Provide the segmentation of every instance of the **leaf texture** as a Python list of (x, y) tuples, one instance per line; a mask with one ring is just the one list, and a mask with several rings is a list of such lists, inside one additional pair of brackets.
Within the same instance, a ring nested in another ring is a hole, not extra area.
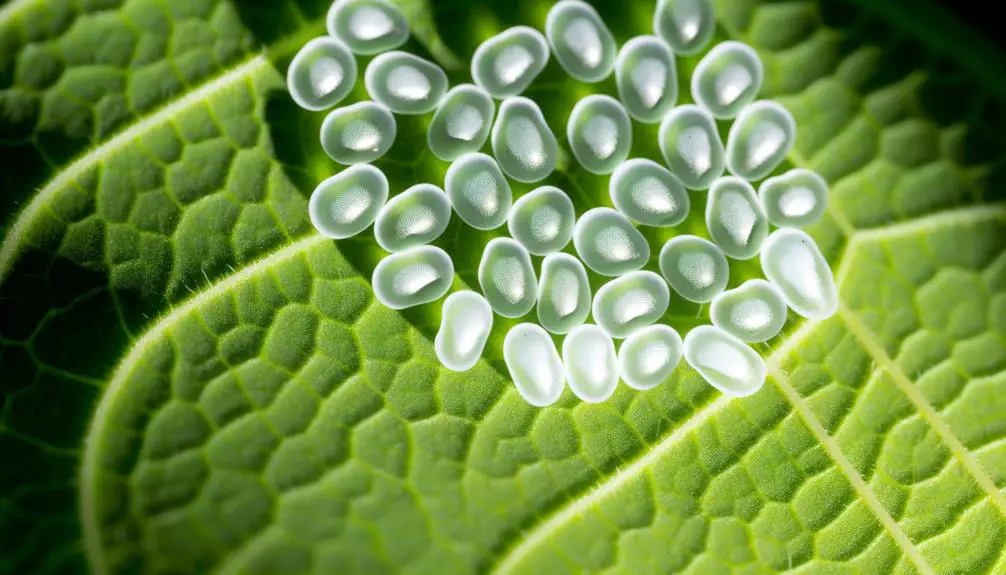
[[(833, 187), (828, 215), (810, 230), (835, 268), (842, 302), (836, 317), (819, 323), (795, 322), (760, 350), (769, 360), (769, 383), (754, 397), (727, 401), (683, 364), (669, 382), (645, 393), (621, 387), (606, 404), (584, 405), (567, 392), (553, 408), (530, 408), (509, 383), (500, 353), (509, 321), (497, 321), (483, 363), (461, 375), (441, 369), (430, 344), (439, 320), (439, 305), (392, 313), (374, 300), (368, 281), (383, 252), (369, 236), (334, 243), (313, 233), (305, 202), (315, 183), (338, 170), (315, 139), (323, 115), (298, 111), (285, 93), (283, 71), (300, 44), (325, 31), (323, 3), (102, 1), (62, 2), (15, 0), (0, 8), (0, 153), (6, 233), (0, 263), (0, 573), (278, 573), (555, 573), (606, 572), (1001, 573), (1006, 571), (1006, 208), (1002, 180), (1006, 127), (1003, 57), (940, 11), (914, 2), (717, 0), (720, 39), (740, 39), (756, 47), (767, 68), (763, 95), (783, 102), (798, 120), (799, 140), (785, 167), (812, 167)], [(534, 0), (477, 3), (400, 1), (415, 31), (407, 49), (442, 63), (454, 84), (469, 80), (464, 62), (483, 39), (512, 24), (543, 25), (547, 6)], [(425, 148), (426, 119), (399, 117), (399, 140), (379, 163), (396, 193), (419, 181), (441, 183), (447, 166)], [(589, 87), (568, 78), (553, 60), (529, 91), (559, 135), (575, 102), (592, 91), (615, 93), (613, 80)], [(454, 220), (440, 241), (459, 269), (454, 288), (473, 285), (481, 249), (497, 232), (475, 232)], [(580, 170), (567, 150), (550, 182), (571, 193), (578, 212), (607, 203), (607, 179)], [(649, 31), (653, 2), (596, 3), (620, 43)], [(707, 310), (674, 296), (666, 320), (683, 332), (706, 320)], [(660, 159), (655, 127), (635, 124), (633, 155)], [(695, 213), (681, 228), (645, 232), (653, 246), (678, 233), (704, 233)], [(734, 264), (731, 286), (759, 274), (756, 263)], [(697, 61), (679, 60), (682, 87)], [(351, 98), (367, 98), (360, 81)]]

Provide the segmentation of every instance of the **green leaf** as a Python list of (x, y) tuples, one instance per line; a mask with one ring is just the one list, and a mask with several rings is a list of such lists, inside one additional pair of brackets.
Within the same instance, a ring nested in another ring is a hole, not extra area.
[[(1006, 157), (1006, 58), (942, 11), (916, 0), (717, 0), (719, 35), (752, 43), (766, 63), (765, 96), (779, 99), (795, 114), (800, 136), (787, 165), (818, 169), (833, 187), (828, 216), (811, 231), (835, 269), (842, 299), (839, 314), (825, 322), (790, 321), (783, 335), (763, 346), (771, 379), (751, 398), (726, 400), (683, 364), (671, 380), (645, 393), (622, 387), (603, 405), (584, 405), (567, 392), (553, 408), (530, 408), (508, 380), (500, 348), (511, 321), (497, 321), (483, 362), (463, 375), (441, 369), (430, 343), (440, 319), (438, 304), (395, 313), (375, 302), (368, 281), (383, 253), (369, 235), (336, 243), (312, 233), (305, 201), (316, 183), (337, 171), (315, 139), (323, 114), (299, 111), (285, 93), (284, 68), (301, 44), (324, 31), (325, 2), (309, 0), (270, 4), (232, 0), (12, 1), (0, 8), (0, 182), (6, 234), (0, 260), (0, 573), (156, 572), (287, 573), (312, 572), (506, 573), (612, 572), (1001, 573), (1006, 571), (1006, 208), (1002, 174)], [(409, 50), (442, 63), (454, 84), (469, 80), (465, 63), (480, 41), (512, 24), (543, 25), (548, 6), (540, 0), (398, 0), (414, 28)], [(379, 164), (396, 193), (419, 181), (441, 182), (447, 166), (425, 148), (427, 117), (399, 118), (399, 141)], [(614, 94), (613, 79), (589, 87), (569, 79), (553, 60), (529, 91), (560, 137), (573, 104), (591, 91)], [(476, 284), (477, 261), (492, 233), (469, 230), (455, 219), (440, 241), (458, 267), (455, 289)], [(578, 211), (608, 203), (607, 179), (584, 172), (566, 152), (550, 183), (570, 192)], [(653, 1), (597, 4), (619, 42), (650, 31)], [(708, 321), (708, 310), (674, 296), (666, 321), (682, 331)], [(693, 195), (695, 213), (680, 228), (645, 232), (653, 247), (682, 232), (704, 234), (702, 195)], [(659, 160), (655, 126), (635, 125), (633, 155)], [(756, 263), (733, 263), (731, 286), (760, 274)], [(697, 61), (678, 62), (683, 87)], [(350, 98), (366, 99), (361, 81)]]

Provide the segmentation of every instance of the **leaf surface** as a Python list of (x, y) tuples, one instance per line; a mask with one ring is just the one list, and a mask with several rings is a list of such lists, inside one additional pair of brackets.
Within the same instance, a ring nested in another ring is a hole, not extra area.
[[(312, 233), (305, 202), (315, 183), (338, 170), (316, 143), (322, 115), (302, 112), (286, 96), (282, 72), (299, 45), (325, 30), (321, 2), (63, 2), (15, 0), (0, 8), (0, 155), (6, 235), (0, 254), (0, 541), (0, 573), (126, 572), (669, 572), (1000, 573), (1006, 567), (1006, 219), (1002, 176), (1006, 147), (1006, 89), (1002, 56), (941, 12), (913, 2), (718, 0), (719, 38), (742, 39), (757, 48), (767, 68), (763, 95), (783, 101), (797, 119), (800, 137), (786, 165), (818, 169), (833, 187), (828, 216), (811, 231), (835, 268), (842, 301), (838, 316), (819, 324), (791, 320), (783, 334), (760, 349), (769, 361), (770, 381), (754, 397), (726, 401), (684, 364), (670, 381), (647, 393), (621, 388), (603, 405), (582, 405), (568, 391), (554, 408), (532, 409), (516, 393), (501, 359), (502, 338), (513, 321), (497, 321), (483, 362), (465, 375), (442, 370), (431, 349), (440, 306), (393, 312), (376, 303), (367, 282), (382, 252), (368, 234), (335, 243)], [(401, 1), (415, 32), (407, 49), (442, 63), (454, 84), (469, 80), (465, 63), (481, 40), (512, 24), (543, 26), (547, 7), (533, 0), (481, 3)], [(378, 166), (388, 174), (394, 194), (419, 181), (442, 182), (446, 167), (425, 148), (426, 118), (399, 118), (399, 140)], [(590, 92), (614, 93), (614, 80), (589, 87), (569, 79), (553, 60), (529, 91), (561, 140), (572, 104)], [(474, 284), (479, 255), (493, 233), (468, 230), (455, 219), (438, 243), (452, 254), (458, 271), (455, 289)], [(550, 182), (571, 193), (578, 212), (607, 203), (607, 179), (582, 171), (567, 150)], [(653, 2), (597, 5), (619, 42), (649, 31)], [(666, 321), (682, 331), (707, 321), (707, 310), (674, 297)], [(693, 194), (695, 212), (681, 228), (645, 232), (654, 247), (677, 233), (701, 233), (704, 197)], [(660, 160), (655, 126), (635, 125), (633, 155)], [(731, 286), (760, 274), (756, 263), (733, 262)], [(678, 60), (682, 87), (697, 61)], [(360, 81), (351, 98), (367, 98)]]

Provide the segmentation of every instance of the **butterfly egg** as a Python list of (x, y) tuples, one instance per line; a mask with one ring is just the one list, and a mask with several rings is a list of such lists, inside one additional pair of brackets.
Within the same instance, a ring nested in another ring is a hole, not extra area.
[(682, 338), (671, 326), (656, 324), (639, 329), (627, 337), (622, 343), (618, 352), (619, 376), (629, 387), (639, 390), (648, 390), (666, 381), (675, 370), (682, 356)]
[(713, 299), (710, 308), (710, 314), (713, 324), (731, 335), (747, 343), (757, 343), (766, 341), (776, 336), (782, 329), (786, 321), (787, 313), (785, 300), (779, 288), (767, 281), (760, 279), (753, 279), (745, 282), (736, 288), (722, 292)]
[(661, 40), (655, 36), (648, 35), (632, 38), (621, 48), (616, 59), (615, 70), (616, 82), (619, 98), (631, 116), (639, 122), (648, 123), (658, 123), (675, 104), (678, 96), (678, 85), (675, 58), (669, 47)]
[(503, 171), (516, 181), (527, 183), (540, 181), (550, 175), (555, 168), (558, 158), (558, 144), (555, 136), (547, 124), (539, 107), (534, 101), (523, 97), (513, 97), (502, 101), (491, 134), (491, 140), (493, 153)]
[(447, 253), (435, 246), (417, 246), (388, 256), (381, 260), (375, 268), (372, 275), (372, 288), (377, 299), (388, 308), (399, 310), (435, 301), (447, 293), (453, 281), (454, 269), (453, 262)]
[(495, 229), (506, 222), (512, 203), (512, 191), (497, 162), (490, 156), (480, 153), (469, 153), (460, 157), (449, 166), (445, 178), (445, 189), (451, 204), (458, 216), (471, 227), (481, 230)]
[(533, 308), (538, 298), (537, 279), (528, 250), (518, 242), (510, 238), (500, 237), (492, 240), (486, 245), (478, 269), (478, 279), (483, 293), (494, 311), (503, 317), (512, 318), (523, 316)]
[(750, 181), (760, 180), (768, 175), (781, 164), (794, 145), (796, 136), (796, 124), (791, 114), (781, 105), (773, 101), (763, 100), (749, 105), (742, 110), (729, 130), (726, 151), (726, 164), (731, 174)]
[(566, 380), (574, 394), (583, 401), (589, 403), (598, 403), (607, 400), (615, 390), (618, 380), (618, 372), (616, 352), (611, 336), (598, 326), (589, 323), (575, 328), (566, 335), (562, 348), (562, 355)]
[(389, 109), (381, 104), (369, 101), (363, 101), (334, 110), (327, 115), (321, 126), (320, 137), (322, 147), (328, 156), (340, 164), (348, 165), (371, 162), (383, 156), (391, 147), (397, 135), (397, 124)]
[(378, 55), (367, 66), (364, 79), (368, 94), (375, 100), (385, 105), (393, 112), (406, 115), (424, 114), (434, 110), (446, 93), (448, 86), (448, 79), (444, 71), (436, 64), (403, 51), (393, 51)]
[(801, 316), (810, 319), (821, 320), (829, 318), (837, 311), (838, 303), (837, 291), (831, 268), (812, 238), (803, 231), (790, 228), (781, 228), (770, 234), (763, 247), (760, 260), (762, 269), (767, 279), (779, 288), (788, 306)]
[(661, 274), (670, 286), (680, 295), (687, 300), (698, 303), (707, 303), (726, 288), (729, 277), (729, 268), (725, 255), (715, 244), (697, 236), (686, 235), (673, 238), (662, 247), (659, 257), (659, 266)]
[(716, 180), (710, 188), (706, 207), (705, 219), (707, 228), (714, 243), (729, 257), (740, 260), (749, 259), (757, 255), (768, 234), (768, 220), (755, 192), (749, 183), (737, 177), (728, 176)]
[(609, 96), (594, 94), (581, 99), (574, 107), (567, 124), (567, 139), (574, 155), (583, 168), (594, 174), (609, 174), (627, 158), (632, 142), (632, 128), (628, 113), (620, 102)]
[(702, 51), (711, 40), (716, 28), (712, 0), (659, 0), (653, 16), (653, 26), (655, 33), (671, 46), (675, 53), (684, 56), (694, 55)]
[(764, 72), (762, 63), (756, 52), (749, 46), (741, 42), (727, 41), (716, 45), (704, 56), (697, 66), (692, 76), (691, 89), (692, 96), (696, 103), (706, 109), (717, 119), (731, 119), (755, 99), (762, 84)]
[(616, 43), (610, 31), (594, 8), (581, 0), (560, 0), (548, 11), (545, 27), (547, 39), (560, 65), (572, 77), (583, 82), (597, 82), (609, 76), (613, 70), (616, 54)]
[(599, 289), (593, 298), (592, 311), (594, 321), (613, 337), (619, 339), (624, 338), (641, 328), (652, 324), (662, 317), (668, 308), (670, 293), (666, 283), (658, 274), (648, 271), (633, 271), (608, 282)]
[(385, 251), (394, 252), (429, 243), (437, 238), (445, 231), (451, 216), (451, 207), (445, 192), (435, 185), (425, 183), (415, 185), (389, 200), (378, 214), (374, 226), (374, 231), (377, 242)]
[(365, 164), (350, 167), (320, 183), (312, 193), (309, 202), (309, 217), (315, 228), (326, 237), (337, 239), (352, 237), (367, 228), (374, 220), (388, 198), (389, 185), (385, 175), (378, 168)]
[(575, 211), (571, 200), (564, 192), (554, 186), (542, 186), (524, 195), (513, 204), (508, 216), (508, 227), (510, 235), (526, 247), (531, 254), (544, 255), (559, 251), (565, 247), (572, 238), (575, 222)]
[(405, 16), (395, 4), (387, 0), (338, 0), (332, 4), (327, 16), (326, 23), (329, 34), (342, 40), (354, 53), (362, 55), (371, 55), (398, 47), (405, 43), (409, 36), (409, 27)]
[(610, 208), (600, 207), (589, 210), (582, 215), (574, 228), (573, 242), (576, 250), (583, 263), (598, 274), (609, 276), (617, 276), (643, 267), (650, 257), (649, 245), (643, 236), (624, 215)]
[(520, 323), (511, 328), (505, 337), (503, 347), (504, 361), (516, 388), (525, 401), (534, 406), (541, 407), (550, 405), (556, 401), (562, 393), (565, 381), (564, 367), (554, 343), (548, 333), (538, 325), (527, 323)]
[(686, 336), (683, 343), (683, 354), (686, 362), (702, 376), (704, 380), (728, 396), (741, 397), (750, 395), (761, 389), (766, 377), (766, 366), (761, 356), (751, 348), (735, 337), (715, 326), (703, 325), (692, 329)]
[(438, 104), (427, 133), (427, 141), (431, 151), (441, 160), (452, 161), (467, 153), (476, 152), (484, 145), (489, 136), (495, 114), (495, 103), (490, 95), (482, 88), (469, 84), (462, 84), (451, 89)]
[(435, 352), (441, 364), (453, 371), (466, 371), (474, 366), (481, 356), (493, 325), (493, 314), (489, 304), (484, 297), (470, 290), (466, 290), (453, 293), (445, 299), (442, 309), (441, 322), (434, 343)]
[(575, 327), (584, 323), (591, 310), (591, 290), (586, 270), (581, 262), (573, 256), (562, 253), (554, 253), (545, 257), (542, 263), (538, 292), (537, 313), (539, 323), (549, 332), (557, 334), (565, 334)]
[(618, 164), (609, 181), (609, 195), (616, 209), (632, 220), (644, 225), (663, 227), (674, 226), (685, 220), (690, 210), (690, 198), (684, 185), (678, 177), (664, 167), (648, 159), (637, 158)]
[(549, 60), (549, 46), (545, 37), (533, 28), (525, 26), (514, 26), (486, 40), (476, 49), (471, 62), (471, 74), (475, 83), (484, 89), (495, 98), (501, 99), (521, 94), (541, 72)]
[(674, 174), (679, 177), (687, 188), (695, 190), (703, 190), (708, 188), (714, 180), (722, 175), (725, 167), (725, 152), (713, 117), (704, 109), (695, 105), (687, 104), (673, 108), (664, 118), (660, 126), (658, 139), (661, 151), (667, 165)]
[(290, 63), (287, 73), (287, 86), (292, 99), (302, 108), (313, 111), (324, 110), (336, 105), (346, 97), (356, 82), (357, 66), (354, 56), (344, 44), (336, 38), (324, 37), (310, 40), (299, 50)]
[(758, 189), (759, 198), (770, 222), (780, 227), (790, 227), (801, 228), (816, 223), (824, 213), (827, 207), (828, 185), (821, 176), (811, 170), (796, 168), (778, 176), (766, 179)]

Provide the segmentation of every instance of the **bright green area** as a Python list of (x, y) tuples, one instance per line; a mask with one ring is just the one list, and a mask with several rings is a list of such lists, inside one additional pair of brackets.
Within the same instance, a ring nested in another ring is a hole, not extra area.
[[(720, 34), (754, 44), (767, 65), (764, 94), (788, 105), (800, 125), (797, 146), (787, 165), (817, 168), (832, 184), (830, 214), (811, 231), (837, 271), (843, 305), (838, 317), (810, 326), (792, 320), (783, 334), (760, 349), (770, 362), (770, 382), (754, 397), (726, 402), (684, 365), (668, 383), (645, 393), (621, 387), (605, 405), (582, 405), (568, 391), (554, 408), (532, 409), (515, 392), (501, 361), (502, 338), (511, 322), (498, 318), (484, 362), (465, 375), (442, 370), (431, 351), (439, 305), (396, 313), (376, 304), (367, 282), (382, 253), (369, 235), (336, 244), (311, 233), (305, 201), (315, 183), (338, 170), (315, 141), (322, 115), (298, 111), (285, 93), (282, 71), (300, 44), (323, 30), (323, 3), (297, 3), (13, 0), (0, 8), (0, 183), (6, 233), (0, 259), (0, 573), (143, 572), (301, 573), (647, 572), (1006, 573), (1006, 287), (1006, 90), (1000, 77), (1004, 59), (951, 19), (913, 0), (880, 3), (863, 0), (717, 0)], [(543, 26), (546, 7), (538, 0), (479, 3), (401, 0), (417, 33), (407, 49), (445, 64), (454, 83), (469, 80), (464, 63), (481, 40), (512, 24)], [(419, 180), (441, 184), (447, 165), (425, 150), (426, 118), (399, 118), (399, 141), (379, 163), (396, 194)], [(590, 92), (615, 93), (613, 78), (592, 87), (570, 80), (553, 60), (527, 94), (539, 102), (562, 147), (572, 104)], [(471, 231), (455, 219), (437, 244), (451, 252), (459, 273), (455, 288), (476, 284), (477, 261), (492, 233)], [(609, 203), (606, 179), (580, 170), (567, 150), (550, 182), (571, 193), (578, 212)], [(653, 2), (598, 3), (618, 42), (649, 31)], [(693, 193), (693, 215), (679, 228), (646, 231), (655, 259), (664, 240), (682, 232), (703, 234), (704, 196)], [(666, 320), (682, 331), (708, 320), (706, 309), (674, 297)], [(655, 126), (636, 125), (632, 155), (659, 160)], [(759, 275), (756, 263), (733, 264), (731, 286)], [(683, 87), (696, 61), (678, 61)], [(350, 99), (366, 98), (361, 82)]]

